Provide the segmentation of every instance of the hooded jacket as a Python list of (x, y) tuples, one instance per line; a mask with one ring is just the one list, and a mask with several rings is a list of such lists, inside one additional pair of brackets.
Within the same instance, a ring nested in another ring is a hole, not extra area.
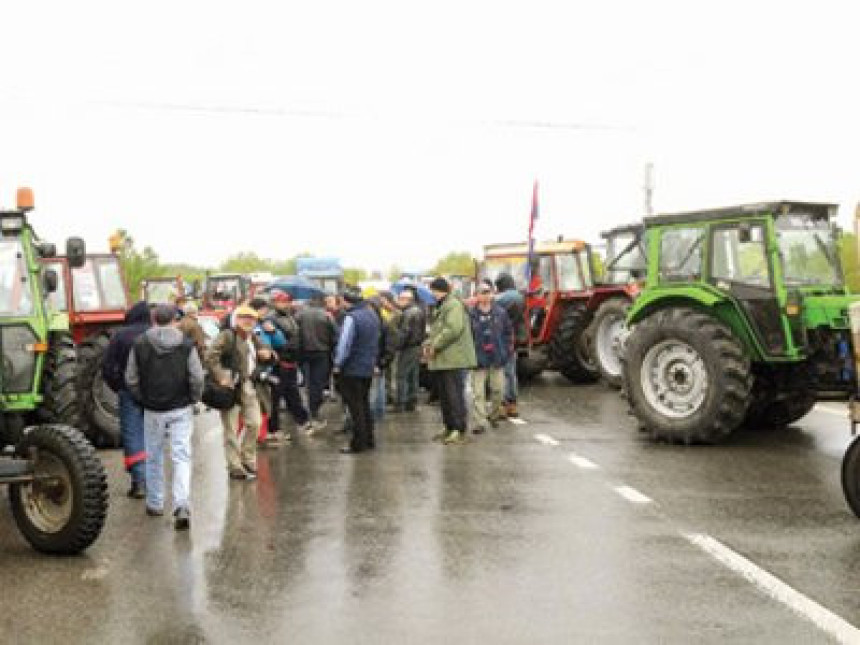
[[(154, 379), (161, 377), (183, 384), (175, 391), (175, 400), (165, 409), (174, 409), (189, 405), (200, 400), (203, 390), (204, 372), (198, 355), (193, 346), (176, 327), (168, 325), (152, 327), (136, 340), (129, 355), (125, 378), (127, 387), (136, 400), (141, 401), (144, 397), (144, 391), (150, 388), (140, 382), (144, 379)], [(184, 346), (187, 360), (175, 368), (184, 372), (165, 375), (145, 374), (145, 366), (138, 367), (138, 357), (144, 349), (144, 343), (148, 343), (159, 358), (177, 351)]]
[(459, 369), (473, 369), (477, 363), (469, 316), (464, 303), (454, 294), (449, 294), (440, 301), (435, 312), (426, 344), (434, 350), (434, 356), (430, 359), (428, 367), (432, 371)]
[(124, 324), (112, 337), (106, 350), (102, 368), (102, 374), (105, 381), (112, 390), (116, 392), (126, 389), (125, 374), (129, 355), (136, 339), (144, 333), (150, 326), (150, 313), (148, 303), (144, 301), (138, 301), (128, 310), (125, 316)]

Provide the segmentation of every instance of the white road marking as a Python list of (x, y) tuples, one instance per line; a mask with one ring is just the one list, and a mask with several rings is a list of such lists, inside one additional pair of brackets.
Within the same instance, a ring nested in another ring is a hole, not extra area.
[(653, 503), (652, 499), (646, 496), (635, 489), (628, 486), (616, 486), (614, 489), (618, 494), (632, 503), (641, 504)]
[(535, 434), (534, 437), (537, 441), (545, 445), (557, 446), (559, 445), (559, 441), (550, 436), (545, 434)]
[(528, 423), (527, 422), (520, 418), (508, 418), (508, 422), (509, 420), (512, 424), (521, 425), (525, 425)]
[(568, 454), (568, 460), (575, 465), (580, 468), (588, 470), (592, 470), (601, 468), (597, 464), (586, 458), (578, 455), (574, 453)]
[(814, 409), (817, 411), (824, 412), (842, 417), (842, 418), (847, 419), (848, 417), (848, 409), (835, 407), (823, 404), (816, 404)]
[(829, 610), (794, 589), (776, 577), (708, 535), (702, 534), (683, 534), (683, 537), (725, 566), (742, 576), (769, 596), (785, 605), (790, 609), (842, 643), (860, 643), (860, 630)]

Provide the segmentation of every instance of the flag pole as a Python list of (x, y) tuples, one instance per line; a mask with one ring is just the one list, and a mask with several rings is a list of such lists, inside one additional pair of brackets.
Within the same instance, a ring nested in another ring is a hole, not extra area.
[(530, 299), (532, 279), (532, 269), (534, 258), (535, 246), (534, 233), (535, 223), (538, 217), (538, 181), (536, 178), (533, 183), (532, 202), (529, 219), (528, 234), (528, 246), (526, 270), (525, 275), (526, 279), (525, 290), (525, 319), (528, 341), (528, 347), (531, 349), (533, 342), (530, 313)]

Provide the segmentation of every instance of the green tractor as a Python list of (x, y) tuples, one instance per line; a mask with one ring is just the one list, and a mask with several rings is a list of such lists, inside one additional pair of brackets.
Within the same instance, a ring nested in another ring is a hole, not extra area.
[[(106, 476), (102, 465), (91, 445), (76, 427), (80, 421), (76, 384), (77, 363), (67, 315), (52, 312), (46, 305), (47, 295), (58, 287), (58, 273), (41, 265), (40, 259), (56, 256), (56, 246), (39, 241), (27, 220), (27, 213), (33, 206), (32, 192), (19, 188), (16, 210), (0, 211), (0, 354), (0, 483), (8, 484), (13, 517), (25, 538), (39, 551), (58, 554), (73, 554), (85, 549), (100, 535), (105, 519), (108, 502)], [(66, 251), (70, 264), (79, 266), (85, 259), (84, 242), (78, 238), (70, 238)]]
[(845, 290), (836, 244), (835, 205), (792, 202), (777, 202), (652, 217), (645, 220), (648, 249), (647, 285), (632, 306), (627, 323), (633, 327), (627, 343), (624, 370), (625, 388), (633, 411), (643, 429), (656, 438), (681, 443), (720, 443), (741, 425), (783, 427), (800, 419), (820, 400), (846, 400), (857, 391), (848, 310), (857, 299)]

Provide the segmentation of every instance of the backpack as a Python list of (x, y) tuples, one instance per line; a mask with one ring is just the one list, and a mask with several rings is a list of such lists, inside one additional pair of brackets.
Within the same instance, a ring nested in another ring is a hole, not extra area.
[[(204, 377), (204, 386), (201, 401), (210, 408), (218, 410), (230, 410), (237, 404), (240, 394), (240, 386), (236, 384), (229, 386), (223, 386), (212, 376), (211, 371), (207, 370)], [(240, 373), (236, 363), (237, 351), (237, 335), (231, 331), (232, 339), (232, 347), (228, 357), (225, 361), (225, 353), (221, 354), (221, 365), (235, 374)]]
[(285, 337), (286, 341), (286, 345), (278, 351), (279, 358), (284, 361), (289, 362), (295, 362), (299, 360), (302, 348), (301, 333), (299, 325), (294, 316), (286, 316), (280, 315), (272, 318), (272, 322), (281, 330)]

